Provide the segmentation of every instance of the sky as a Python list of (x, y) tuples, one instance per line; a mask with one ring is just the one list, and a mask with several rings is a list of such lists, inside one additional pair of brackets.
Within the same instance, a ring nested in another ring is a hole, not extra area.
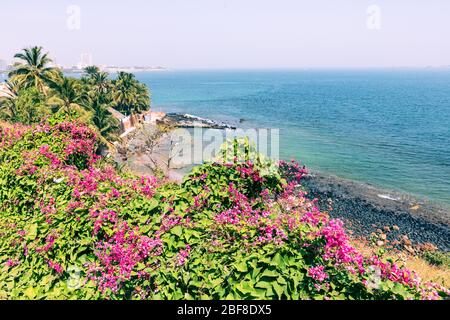
[(337, 68), (450, 66), (450, 0), (309, 0), (120, 0), (1, 0), (0, 11), (0, 59), (9, 61), (16, 52), (25, 47), (36, 45), (42, 45), (59, 64), (74, 65), (79, 61), (81, 53), (91, 53), (94, 64), (128, 66), (162, 66), (181, 69), (212, 68), (216, 69), (255, 68)]

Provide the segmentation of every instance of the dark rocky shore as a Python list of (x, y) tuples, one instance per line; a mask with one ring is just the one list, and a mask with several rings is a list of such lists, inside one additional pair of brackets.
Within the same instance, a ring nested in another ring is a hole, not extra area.
[(229, 124), (213, 120), (199, 117), (193, 115), (177, 113), (167, 113), (166, 117), (162, 120), (165, 122), (181, 128), (192, 128), (199, 127), (203, 128), (220, 129), (236, 129), (236, 127), (229, 125)]
[[(318, 198), (321, 209), (328, 210), (331, 206), (330, 217), (343, 219), (347, 228), (352, 231), (354, 235), (367, 237), (378, 230), (385, 230), (388, 226), (390, 230), (387, 234), (388, 241), (395, 242), (406, 235), (413, 244), (431, 243), (443, 251), (448, 252), (450, 247), (450, 211), (426, 201), (417, 199), (407, 195), (378, 189), (365, 184), (317, 173), (311, 173), (303, 182), (304, 187), (308, 190), (310, 198)], [(398, 226), (398, 230), (393, 229), (393, 225)]]

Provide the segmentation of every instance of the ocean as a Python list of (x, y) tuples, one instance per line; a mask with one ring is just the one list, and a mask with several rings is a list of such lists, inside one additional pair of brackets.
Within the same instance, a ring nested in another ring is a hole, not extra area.
[(259, 71), (236, 70), (230, 71), (174, 71), (137, 73), (136, 77), (151, 88), (153, 110), (185, 113), (221, 121), (247, 128), (280, 128), (280, 158), (288, 160), (294, 158), (311, 169), (368, 184), (376, 187), (399, 192), (430, 200), (434, 203), (450, 206), (450, 69), (334, 70), (281, 70)]

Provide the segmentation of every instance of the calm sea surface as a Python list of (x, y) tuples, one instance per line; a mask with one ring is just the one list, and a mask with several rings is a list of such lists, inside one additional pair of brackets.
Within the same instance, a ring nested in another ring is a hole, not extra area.
[(137, 78), (147, 84), (151, 90), (154, 110), (189, 113), (194, 115), (238, 124), (240, 118), (246, 120), (239, 125), (246, 127), (280, 128), (280, 157), (286, 159), (295, 158), (309, 167), (327, 173), (371, 184), (382, 188), (391, 189), (430, 199), (442, 204), (450, 205), (450, 69), (434, 70), (430, 69), (418, 70), (356, 70), (254, 71), (177, 71), (142, 73), (136, 74)]

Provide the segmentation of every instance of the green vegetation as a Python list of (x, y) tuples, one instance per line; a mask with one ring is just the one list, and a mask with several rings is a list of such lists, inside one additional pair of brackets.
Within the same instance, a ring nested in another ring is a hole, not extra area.
[(123, 72), (119, 72), (118, 76), (113, 82), (115, 89), (113, 92), (113, 99), (115, 106), (118, 110), (127, 114), (135, 113), (146, 110), (147, 106), (150, 105), (150, 97), (149, 92), (146, 86), (138, 82), (135, 78), (133, 74)]
[(18, 53), (13, 57), (21, 61), (15, 64), (14, 70), (9, 73), (9, 77), (17, 80), (17, 83), (20, 88), (27, 88), (34, 87), (43, 93), (47, 92), (48, 82), (60, 76), (60, 71), (48, 65), (53, 61), (48, 57), (48, 53), (42, 53), (42, 47), (33, 47), (31, 48), (25, 48), (22, 53)]
[[(305, 172), (295, 163), (274, 164), (260, 158), (254, 163), (245, 160), (252, 151), (244, 140), (244, 149), (237, 140), (223, 151), (222, 159), (232, 158), (232, 162), (219, 161), (196, 167), (182, 184), (169, 183), (153, 177), (138, 177), (118, 172), (113, 164), (95, 154), (97, 141), (94, 131), (75, 121), (65, 122), (52, 117), (44, 124), (0, 129), (0, 298), (13, 299), (307, 299), (436, 299), (448, 296), (448, 290), (432, 283), (421, 283), (414, 273), (378, 256), (364, 257), (350, 245), (341, 222), (331, 219), (317, 208), (297, 187)], [(243, 158), (236, 150), (244, 150)]]
[(422, 256), (426, 261), (432, 265), (445, 267), (450, 268), (450, 253), (448, 252), (434, 251), (427, 251), (423, 252)]
[(40, 122), (53, 114), (63, 117), (74, 117), (89, 125), (96, 132), (103, 148), (119, 138), (119, 122), (108, 109), (113, 107), (126, 114), (137, 113), (149, 110), (151, 101), (149, 89), (134, 78), (133, 74), (121, 72), (116, 79), (110, 79), (108, 73), (100, 71), (98, 67), (92, 66), (87, 67), (84, 74), (80, 79), (64, 76), (60, 70), (51, 66), (52, 61), (47, 53), (43, 53), (42, 47), (25, 48), (21, 53), (16, 54), (15, 58), (19, 60), (9, 74), (8, 87), (11, 94), (0, 99), (0, 119), (15, 123), (31, 124)]
[(130, 74), (120, 73), (114, 81), (95, 67), (89, 67), (81, 79), (68, 78), (48, 66), (50, 59), (38, 48), (31, 48), (18, 55), (24, 62), (11, 73), (10, 86), (12, 94), (1, 101), (1, 117), (10, 123), (0, 123), (0, 299), (435, 299), (448, 298), (449, 290), (434, 283), (423, 283), (415, 273), (378, 254), (364, 256), (352, 246), (340, 220), (332, 219), (307, 197), (300, 185), (306, 171), (296, 163), (274, 162), (257, 154), (246, 140), (236, 140), (224, 145), (219, 159), (197, 167), (179, 184), (149, 176), (137, 176), (118, 170), (115, 163), (98, 155), (97, 149), (115, 138), (117, 123), (107, 109), (112, 106), (126, 113), (139, 112), (149, 107), (149, 91)]

